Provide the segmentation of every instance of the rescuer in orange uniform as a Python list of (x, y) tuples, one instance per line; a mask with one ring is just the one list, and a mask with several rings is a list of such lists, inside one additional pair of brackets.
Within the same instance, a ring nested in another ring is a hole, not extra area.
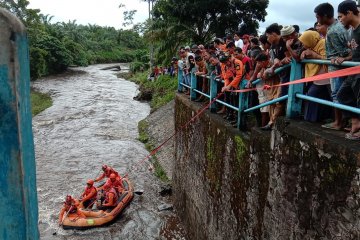
[(81, 197), (80, 201), (80, 206), (86, 208), (91, 207), (96, 200), (97, 196), (97, 190), (95, 186), (93, 185), (94, 183), (94, 181), (90, 179), (90, 180), (87, 181), (87, 185)]
[[(224, 80), (224, 86), (220, 92), (225, 92), (225, 99), (226, 103), (230, 104), (236, 107), (238, 104), (238, 94), (234, 93), (226, 92), (230, 90), (235, 90), (239, 89), (239, 85), (243, 77), (244, 73), (244, 67), (242, 61), (232, 57), (229, 53), (225, 53), (220, 55), (219, 59), (221, 63), (221, 67), (222, 77)], [(234, 110), (227, 108), (227, 114), (224, 118), (230, 122), (235, 120)]]
[(103, 174), (101, 175), (96, 179), (93, 181), (97, 182), (105, 178), (105, 177), (109, 178), (112, 173), (119, 177), (119, 181), (120, 180), (120, 176), (119, 176), (118, 172), (117, 172), (112, 168), (106, 165), (104, 165), (102, 166)]
[(64, 205), (60, 212), (59, 219), (58, 221), (60, 225), (62, 224), (64, 216), (65, 213), (66, 215), (66, 216), (70, 214), (76, 214), (80, 217), (87, 217), (78, 209), (79, 205), (79, 201), (73, 198), (69, 195), (67, 195), (65, 200)]
[[(124, 188), (123, 183), (122, 185), (122, 180), (120, 176), (117, 176), (113, 173), (112, 173), (107, 181), (105, 185), (107, 184), (114, 188), (117, 192), (119, 195), (123, 192)], [(119, 179), (120, 177), (120, 181)]]
[(116, 190), (110, 185), (109, 184), (105, 184), (103, 187), (104, 192), (103, 195), (102, 199), (104, 199), (102, 203), (100, 204), (97, 203), (97, 208), (101, 210), (111, 209), (117, 205), (118, 197)]

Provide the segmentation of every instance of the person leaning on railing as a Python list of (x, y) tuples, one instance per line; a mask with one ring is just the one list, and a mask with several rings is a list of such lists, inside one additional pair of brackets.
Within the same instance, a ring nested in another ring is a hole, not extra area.
[[(300, 59), (326, 59), (325, 44), (325, 39), (322, 39), (319, 33), (315, 31), (305, 31), (299, 38), (305, 50), (301, 52)], [(305, 102), (304, 119), (311, 122), (316, 122), (327, 119), (331, 117), (331, 109), (327, 106), (313, 102)], [(330, 92), (330, 79), (324, 79), (326, 80), (316, 81), (308, 88), (307, 95), (313, 97), (321, 99), (331, 101)], [(305, 66), (305, 77), (313, 77), (311, 76), (327, 73), (327, 65), (322, 64), (306, 63)]]
[[(272, 86), (280, 83), (280, 79), (278, 75), (274, 74), (271, 68), (272, 65), (270, 61), (269, 56), (264, 53), (260, 53), (255, 59), (257, 64), (257, 68), (260, 69), (258, 76), (260, 78), (264, 81), (264, 85)], [(276, 119), (282, 112), (283, 110), (283, 106), (278, 103), (276, 103), (269, 106), (269, 121), (266, 125), (264, 130), (270, 130)], [(279, 97), (281, 93), (281, 89), (277, 87), (273, 87), (266, 91), (265, 90), (266, 98), (269, 102), (270, 101)], [(270, 126), (270, 128), (266, 127), (267, 126)]]
[[(360, 25), (359, 12), (355, 2), (353, 1), (344, 1), (338, 5), (338, 15), (341, 22), (346, 26), (351, 26), (353, 29), (350, 44), (351, 49), (352, 53), (352, 61), (360, 62)], [(340, 103), (354, 107), (360, 108), (360, 74), (347, 77), (340, 88), (338, 92), (337, 97)], [(344, 116), (351, 117), (351, 122), (352, 124), (350, 133), (345, 134), (345, 138), (352, 140), (360, 140), (360, 116), (351, 112), (344, 112)]]
[[(207, 70), (206, 67), (205, 62), (202, 57), (203, 56), (197, 55), (195, 56), (196, 70), (195, 75), (196, 75), (198, 82), (198, 86), (201, 87), (201, 91), (204, 93), (207, 93), (207, 79), (203, 76), (207, 74)], [(205, 96), (203, 95), (201, 95), (194, 101), (198, 102), (202, 102), (206, 100)]]
[[(238, 94), (231, 92), (227, 92), (230, 90), (237, 90), (241, 81), (243, 77), (244, 70), (243, 63), (239, 60), (232, 57), (232, 56), (225, 52), (218, 57), (221, 63), (221, 67), (222, 77), (224, 80), (224, 86), (221, 90), (221, 92), (225, 92), (225, 102), (233, 106), (238, 106)], [(230, 122), (233, 122), (236, 118), (233, 109), (227, 107), (227, 114), (224, 118)]]
[[(326, 34), (326, 58), (331, 60), (332, 64), (328, 68), (328, 72), (333, 72), (344, 68), (339, 65), (344, 61), (350, 60), (351, 58), (350, 50), (348, 46), (348, 33), (344, 26), (334, 18), (334, 9), (332, 5), (328, 3), (322, 3), (317, 6), (314, 10), (317, 20), (319, 24), (328, 26), (328, 30)], [(332, 101), (338, 104), (337, 94), (343, 82), (344, 78), (342, 77), (335, 77), (330, 79), (331, 93)], [(322, 125), (321, 127), (336, 130), (341, 130), (343, 126), (342, 125), (342, 114), (341, 110), (334, 108), (335, 117), (334, 122)]]

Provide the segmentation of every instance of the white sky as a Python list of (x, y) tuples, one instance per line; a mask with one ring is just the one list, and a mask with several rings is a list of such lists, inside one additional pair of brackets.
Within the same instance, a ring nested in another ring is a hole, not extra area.
[[(53, 16), (51, 23), (62, 22), (67, 22), (70, 20), (76, 20), (76, 23), (84, 25), (91, 24), (95, 24), (101, 26), (109, 26), (114, 27), (117, 29), (123, 28), (122, 24), (123, 22), (123, 12), (126, 10), (138, 10), (134, 17), (134, 23), (142, 22), (145, 21), (148, 16), (148, 4), (139, 0), (62, 0), (30, 0), (29, 8), (40, 9), (42, 14), (46, 15)], [(126, 8), (119, 8), (119, 4), (124, 4)]]
[[(29, 7), (40, 9), (43, 14), (48, 14), (53, 16), (52, 23), (74, 20), (79, 24), (87, 25), (88, 23), (103, 26), (111, 26), (117, 29), (122, 28), (124, 10), (138, 10), (134, 17), (134, 23), (142, 22), (146, 20), (148, 16), (148, 4), (139, 0), (58, 0), (29, 0), (30, 4)], [(260, 22), (260, 32), (263, 32), (268, 25), (275, 22), (284, 25), (296, 24), (300, 26), (300, 31), (303, 31), (312, 26), (316, 20), (313, 10), (319, 4), (323, 2), (329, 2), (334, 6), (336, 14), (338, 4), (343, 0), (325, 0), (321, 1), (317, 0), (271, 0), (267, 11), (267, 15), (264, 23)], [(126, 8), (119, 8), (120, 3), (124, 4)]]

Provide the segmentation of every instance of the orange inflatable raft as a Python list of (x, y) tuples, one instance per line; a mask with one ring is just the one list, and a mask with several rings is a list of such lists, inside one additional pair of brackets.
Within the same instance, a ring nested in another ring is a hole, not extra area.
[(102, 226), (111, 223), (124, 209), (131, 201), (133, 199), (134, 193), (133, 186), (127, 178), (123, 178), (123, 183), (125, 190), (119, 198), (118, 201), (117, 206), (111, 210), (106, 210), (80, 209), (80, 210), (87, 218), (79, 217), (76, 213), (72, 214), (68, 214), (64, 219), (62, 225), (64, 229), (69, 229), (73, 228), (78, 229), (83, 229)]

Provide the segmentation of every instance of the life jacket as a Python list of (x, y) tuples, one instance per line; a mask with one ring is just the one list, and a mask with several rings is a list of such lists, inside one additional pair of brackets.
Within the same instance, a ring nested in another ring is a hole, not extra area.
[(105, 201), (105, 203), (108, 203), (109, 201), (109, 194), (113, 194), (114, 196), (114, 204), (111, 206), (115, 206), (117, 205), (118, 197), (116, 190), (112, 187), (111, 187), (109, 191), (106, 192)]
[[(74, 213), (78, 212), (77, 211), (77, 208), (75, 204), (76, 203), (72, 201), (71, 205), (70, 205), (66, 203), (64, 203), (65, 212)], [(70, 211), (69, 210), (70, 208), (71, 207), (72, 207)]]
[(107, 180), (105, 184), (107, 184), (112, 187), (115, 188), (116, 191), (119, 192), (124, 189), (124, 187), (122, 183), (121, 177), (119, 175), (113, 183), (110, 178)]
[(113, 173), (117, 176), (119, 176), (118, 172), (117, 172), (113, 169), (110, 167), (109, 167), (104, 171), (106, 172), (104, 172), (106, 177), (109, 178), (112, 173)]
[[(97, 193), (97, 191), (96, 187), (92, 186), (89, 188), (90, 187), (86, 187), (83, 195), (85, 197), (89, 195), (92, 191), (93, 190), (95, 190), (95, 193)], [(97, 194), (93, 194), (95, 195), (90, 199), (88, 200), (92, 200), (95, 199), (97, 196)]]

